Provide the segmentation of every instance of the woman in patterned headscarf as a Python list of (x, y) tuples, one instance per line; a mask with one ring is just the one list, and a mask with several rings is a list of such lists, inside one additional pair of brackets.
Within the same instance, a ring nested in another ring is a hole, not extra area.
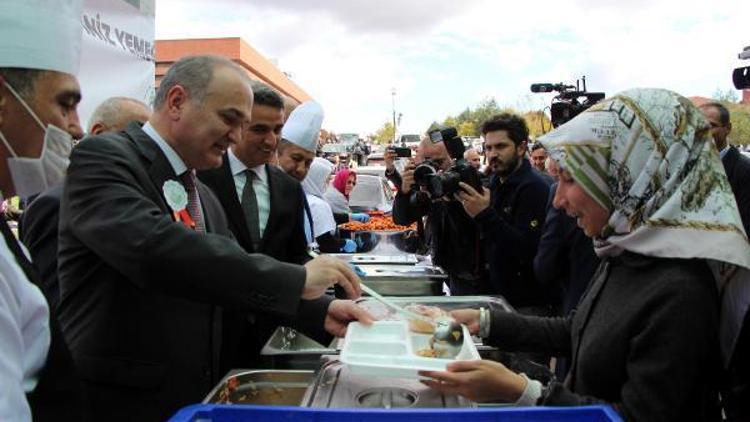
[(546, 386), (510, 371), (499, 363), (485, 361), (457, 362), (448, 367), (449, 372), (428, 372), (427, 384), (446, 393), (458, 393), (480, 401), (513, 401), (526, 405), (575, 405), (609, 403), (628, 420), (717, 420), (717, 394), (721, 364), (728, 365), (748, 303), (747, 276), (750, 265), (750, 249), (732, 193), (718, 156), (708, 136), (708, 127), (699, 110), (683, 97), (666, 90), (636, 88), (600, 102), (540, 140), (562, 170), (554, 204), (574, 217), (593, 242), (602, 263), (573, 315), (567, 318), (541, 318), (473, 310), (455, 311), (454, 316), (504, 350), (536, 350), (571, 356), (572, 367), (564, 383), (552, 382)]

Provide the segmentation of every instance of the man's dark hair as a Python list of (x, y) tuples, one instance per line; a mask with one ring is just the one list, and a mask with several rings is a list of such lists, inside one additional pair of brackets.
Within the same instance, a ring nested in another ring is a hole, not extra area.
[(501, 130), (507, 131), (509, 137), (514, 143), (517, 146), (528, 140), (529, 131), (525, 120), (520, 116), (510, 113), (502, 113), (493, 116), (483, 123), (481, 127), (481, 132), (483, 136), (490, 132)]
[(259, 81), (253, 80), (250, 85), (253, 92), (254, 101), (254, 105), (261, 105), (271, 107), (275, 109), (284, 109), (284, 101), (280, 93), (265, 83)]
[(0, 75), (19, 95), (23, 100), (28, 100), (34, 95), (34, 83), (39, 77), (47, 71), (43, 70), (19, 68), (0, 68)]
[(531, 146), (531, 150), (532, 152), (537, 150), (540, 149), (545, 149), (540, 142), (536, 142)]
[(700, 108), (707, 108), (712, 107), (717, 109), (719, 113), (719, 118), (720, 122), (723, 127), (727, 127), (730, 122), (730, 114), (727, 108), (722, 104), (718, 102), (710, 102), (700, 106)]
[(189, 56), (181, 59), (172, 65), (162, 79), (154, 100), (154, 109), (159, 109), (166, 101), (168, 92), (175, 86), (179, 85), (186, 89), (193, 100), (202, 101), (205, 97), (206, 91), (213, 77), (216, 68), (220, 66), (225, 66), (236, 70), (240, 75), (246, 76), (241, 68), (229, 59), (220, 56), (204, 55), (199, 56)]

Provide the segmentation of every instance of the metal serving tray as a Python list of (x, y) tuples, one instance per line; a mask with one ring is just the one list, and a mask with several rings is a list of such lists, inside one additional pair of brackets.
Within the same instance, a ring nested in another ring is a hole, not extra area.
[(458, 396), (445, 396), (413, 379), (387, 378), (354, 375), (348, 367), (342, 363), (334, 356), (325, 356), (327, 361), (322, 365), (317, 374), (315, 381), (308, 390), (303, 400), (304, 406), (316, 408), (457, 408), (477, 407), (475, 403)]
[(301, 406), (308, 389), (315, 377), (315, 372), (311, 370), (233, 370), (228, 373), (206, 397), (202, 403), (207, 404), (238, 404)]
[(310, 370), (318, 368), (320, 364), (320, 357), (324, 354), (337, 353), (337, 347), (338, 339), (334, 339), (327, 347), (317, 342), (289, 327), (278, 327), (274, 332), (261, 350), (261, 358), (269, 367), (283, 369), (305, 369)]
[(350, 263), (359, 265), (382, 264), (407, 265), (416, 265), (419, 261), (417, 255), (413, 254), (378, 255), (372, 254), (326, 254), (332, 256)]

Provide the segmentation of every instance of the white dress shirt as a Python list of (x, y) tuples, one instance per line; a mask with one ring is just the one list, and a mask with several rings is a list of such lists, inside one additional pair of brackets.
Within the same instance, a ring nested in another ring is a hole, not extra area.
[[(47, 303), (41, 291), (29, 281), (3, 238), (0, 238), (0, 421), (29, 421), (33, 418), (25, 395), (36, 387), (39, 372), (45, 364), (50, 344), (49, 311)], [(21, 244), (22, 249), (28, 254)], [(6, 224), (3, 220), (0, 224)]]
[[(253, 180), (253, 189), (255, 193), (258, 209), (258, 213), (259, 231), (261, 239), (263, 238), (265, 229), (270, 215), (270, 194), (267, 171), (264, 164), (250, 169), (256, 176)], [(245, 172), (248, 168), (243, 162), (238, 159), (231, 149), (228, 152), (229, 163), (239, 201), (242, 203), (242, 194), (246, 183), (247, 175)]]

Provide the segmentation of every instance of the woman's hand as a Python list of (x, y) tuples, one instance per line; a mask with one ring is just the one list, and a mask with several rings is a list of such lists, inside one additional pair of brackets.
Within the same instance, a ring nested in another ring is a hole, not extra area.
[(456, 394), (477, 402), (515, 402), (521, 397), (528, 381), (522, 376), (517, 374), (498, 362), (483, 360), (475, 360), (473, 361), (458, 361), (450, 363), (447, 367), (447, 371), (419, 371), (420, 375), (432, 378), (432, 380), (421, 380), (422, 383), (444, 394)]

